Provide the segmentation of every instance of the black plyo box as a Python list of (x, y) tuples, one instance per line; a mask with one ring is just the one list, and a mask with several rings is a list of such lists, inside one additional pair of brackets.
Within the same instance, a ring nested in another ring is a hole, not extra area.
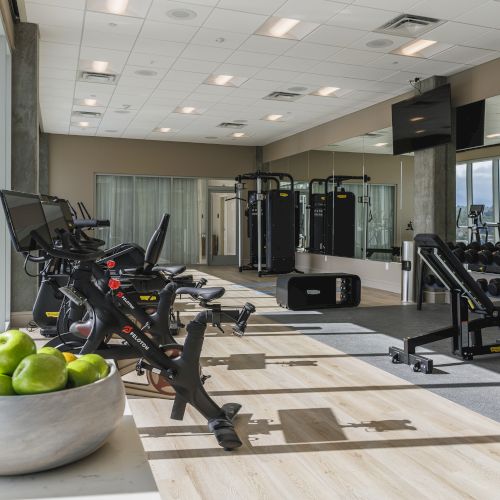
[(361, 298), (361, 281), (358, 275), (343, 273), (329, 273), (327, 274), (302, 274), (282, 276), (278, 277), (276, 288), (276, 299), (278, 304), (283, 307), (293, 310), (304, 310), (349, 307), (355, 307), (359, 305)]

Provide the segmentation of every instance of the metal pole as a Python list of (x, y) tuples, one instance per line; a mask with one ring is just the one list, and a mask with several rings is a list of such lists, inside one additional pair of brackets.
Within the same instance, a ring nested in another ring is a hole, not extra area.
[(260, 176), (256, 179), (257, 183), (257, 217), (258, 247), (258, 273), (260, 274), (262, 271), (262, 212), (261, 214), (262, 208), (262, 180)]
[(236, 185), (236, 190), (237, 212), (237, 226), (238, 248), (238, 263), (239, 271), (241, 271), (243, 266), (243, 249), (242, 226), (243, 223), (242, 218), (242, 193), (243, 185), (240, 181)]

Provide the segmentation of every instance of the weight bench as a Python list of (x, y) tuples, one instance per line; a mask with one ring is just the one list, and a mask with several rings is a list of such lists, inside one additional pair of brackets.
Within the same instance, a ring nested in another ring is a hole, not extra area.
[[(483, 354), (500, 353), (500, 343), (483, 345), (482, 338), (482, 329), (489, 327), (500, 327), (500, 308), (496, 307), (443, 241), (436, 234), (418, 234), (415, 238), (418, 255), (451, 293), (451, 310), (452, 322), (451, 326), (414, 337), (404, 338), (404, 349), (392, 347), (388, 351), (394, 363), (405, 363), (412, 366), (413, 370), (431, 374), (433, 370), (433, 364), (432, 360), (415, 353), (416, 347), (437, 341), (450, 338), (452, 342), (452, 353), (457, 356), (461, 356), (464, 360), (472, 360), (474, 356)], [(478, 314), (479, 318), (469, 319), (469, 311)]]

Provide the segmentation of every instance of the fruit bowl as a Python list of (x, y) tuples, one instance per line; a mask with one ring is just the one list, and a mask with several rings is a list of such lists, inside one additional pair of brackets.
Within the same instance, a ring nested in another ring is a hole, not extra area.
[(15, 475), (37, 472), (68, 464), (89, 455), (103, 445), (111, 433), (118, 427), (123, 415), (125, 403), (125, 395), (122, 381), (114, 362), (107, 361), (110, 367), (108, 376), (91, 384), (55, 392), (22, 396), (0, 396), (0, 475)]

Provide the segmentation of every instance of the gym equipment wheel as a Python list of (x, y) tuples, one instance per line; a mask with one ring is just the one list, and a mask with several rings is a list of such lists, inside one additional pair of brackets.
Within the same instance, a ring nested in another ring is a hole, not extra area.
[(415, 363), (411, 365), (413, 372), (420, 372), (421, 370), (421, 365), (420, 361), (416, 361)]
[(400, 364), (401, 362), (398, 354), (396, 353), (391, 356), (391, 360), (393, 364)]

